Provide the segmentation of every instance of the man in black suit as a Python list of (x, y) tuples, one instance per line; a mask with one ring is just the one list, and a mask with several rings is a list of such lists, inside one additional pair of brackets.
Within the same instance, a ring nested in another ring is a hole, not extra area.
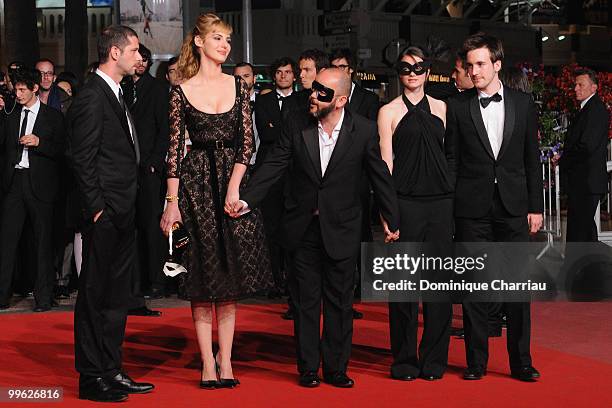
[[(271, 69), (271, 73), (274, 79), (275, 88), (272, 92), (258, 95), (255, 104), (255, 122), (259, 135), (260, 142), (255, 163), (254, 169), (255, 173), (280, 138), (282, 124), (281, 117), (281, 110), (285, 100), (293, 93), (293, 87), (296, 80), (297, 65), (293, 60), (287, 57), (283, 57), (273, 62)], [(284, 268), (284, 255), (281, 244), (280, 229), (280, 221), (284, 210), (283, 201), (283, 193), (285, 178), (283, 177), (271, 187), (261, 205), (261, 209), (270, 253), (272, 271), (276, 288), (270, 293), (270, 297), (276, 297), (286, 290), (286, 280), (283, 272)]]
[(0, 308), (7, 308), (12, 294), (12, 280), (18, 243), (23, 230), (26, 217), (30, 219), (34, 234), (33, 247), (28, 251), (36, 260), (37, 275), (34, 289), (35, 305), (34, 311), (39, 312), (51, 310), (54, 278), (53, 261), (53, 213), (54, 203), (58, 197), (60, 177), (59, 164), (64, 151), (65, 137), (64, 120), (60, 112), (41, 103), (37, 95), (39, 89), (40, 75), (39, 71), (23, 69), (15, 74), (14, 84), (17, 101), (20, 105), (4, 120), (0, 135), (0, 150), (4, 150), (5, 156), (2, 172), (2, 187), (4, 198), (2, 205), (0, 227)]
[[(399, 238), (398, 224), (399, 218), (397, 201), (391, 175), (380, 154), (376, 124), (345, 109), (350, 91), (350, 77), (342, 70), (331, 68), (319, 73), (313, 83), (310, 111), (317, 122), (303, 129), (297, 126), (285, 125), (280, 140), (242, 192), (242, 199), (225, 210), (236, 217), (250, 207), (258, 207), (269, 189), (281, 176), (290, 163), (288, 188), (283, 219), (283, 241), (287, 250), (291, 252), (290, 290), (296, 310), (294, 325), (300, 378), (299, 384), (306, 387), (319, 386), (318, 372), (322, 356), (324, 380), (337, 387), (352, 387), (354, 383), (346, 374), (352, 340), (352, 307), (355, 263), (360, 243), (361, 207), (358, 193), (361, 173), (364, 167), (370, 175), (383, 218), (389, 222), (384, 225), (387, 241)], [(323, 338), (320, 338), (321, 300), (323, 304)]]
[(122, 369), (122, 347), (129, 304), (135, 252), (135, 211), (138, 169), (140, 158), (139, 144), (135, 124), (127, 108), (119, 82), (125, 75), (133, 75), (140, 60), (138, 37), (132, 29), (122, 26), (109, 26), (98, 36), (99, 67), (78, 94), (68, 112), (69, 132), (69, 152), (84, 206), (83, 249), (83, 262), (74, 316), (75, 338), (75, 367), (80, 374), (79, 385), (79, 398), (97, 401), (116, 402), (126, 400), (129, 393), (147, 393), (154, 388), (152, 384), (134, 382)]
[(577, 71), (575, 81), (576, 98), (580, 103), (580, 110), (569, 127), (562, 156), (559, 162), (563, 177), (566, 182), (565, 189), (568, 195), (567, 242), (598, 242), (597, 228), (594, 218), (597, 207), (601, 198), (608, 190), (608, 180), (606, 167), (609, 124), (609, 114), (605, 105), (597, 94), (598, 83), (597, 76), (594, 71), (586, 69)]
[(134, 122), (138, 139), (141, 158), (138, 176), (138, 191), (136, 201), (136, 214), (138, 259), (139, 271), (135, 274), (134, 291), (136, 303), (130, 311), (129, 315), (159, 316), (161, 312), (148, 309), (145, 304), (143, 295), (149, 298), (158, 299), (164, 297), (164, 282), (163, 267), (167, 250), (166, 241), (159, 227), (165, 198), (165, 157), (168, 151), (169, 137), (168, 112), (169, 106), (169, 93), (166, 84), (150, 75), (149, 71), (151, 64), (151, 51), (140, 43), (139, 52), (142, 58), (132, 76), (131, 99), (129, 106)]
[[(449, 99), (445, 145), (452, 176), (455, 180), (455, 239), (460, 242), (524, 242), (541, 227), (543, 207), (542, 181), (537, 138), (537, 115), (534, 102), (529, 95), (503, 86), (498, 77), (503, 58), (502, 44), (497, 38), (481, 33), (468, 37), (463, 46), (467, 69), (475, 87)], [(532, 381), (540, 375), (532, 365), (530, 351), (530, 303), (506, 303), (508, 351), (512, 376), (525, 381)], [(479, 380), (486, 374), (488, 355), (488, 303), (466, 302), (464, 306), (464, 322), (467, 362), (464, 378), (468, 380)]]

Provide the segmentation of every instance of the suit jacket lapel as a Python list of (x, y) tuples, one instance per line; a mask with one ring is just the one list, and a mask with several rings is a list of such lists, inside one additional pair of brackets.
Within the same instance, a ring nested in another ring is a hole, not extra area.
[(498, 156), (499, 160), (506, 149), (514, 132), (515, 123), (516, 115), (516, 108), (514, 99), (510, 90), (506, 86), (504, 89), (504, 95), (503, 99), (505, 112), (504, 113), (504, 119), (503, 138), (501, 147)]
[(318, 138), (318, 129), (316, 125), (314, 126), (309, 126), (302, 131), (302, 136), (307, 149), (310, 160), (313, 166), (314, 173), (316, 176), (315, 178), (319, 183), (322, 179), (321, 165), (319, 145)]
[(353, 129), (353, 122), (350, 113), (345, 109), (344, 113), (344, 117), (341, 129), (336, 144), (333, 151), (325, 173), (326, 176), (332, 172), (333, 170), (342, 159), (349, 149), (352, 144), (353, 140), (351, 136), (351, 133)]
[(476, 92), (470, 101), (470, 113), (478, 134), (486, 150), (491, 158), (495, 159), (489, 140), (484, 123), (481, 112), (477, 93)]
[(349, 108), (354, 112), (358, 112), (358, 110), (364, 98), (364, 94), (363, 93), (357, 85), (356, 84), (351, 99), (351, 100), (349, 104)]
[(101, 90), (103, 91), (110, 103), (122, 126), (129, 141), (133, 145), (132, 137), (131, 139), (130, 135), (130, 131), (127, 119), (125, 112), (121, 106), (116, 96), (112, 90), (106, 82), (98, 75), (94, 73), (92, 79), (96, 81)]

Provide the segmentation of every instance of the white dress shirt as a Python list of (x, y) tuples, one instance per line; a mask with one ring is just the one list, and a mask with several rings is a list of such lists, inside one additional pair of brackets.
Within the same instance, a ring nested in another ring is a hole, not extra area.
[[(257, 152), (259, 151), (260, 141), (255, 121), (255, 111), (253, 108), (252, 115), (252, 124), (253, 132), (255, 143), (255, 149), (253, 153), (250, 161), (250, 165), (254, 165), (256, 161)], [(254, 103), (256, 98), (256, 94), (254, 91), (253, 93), (250, 97), (250, 101)]]
[[(500, 102), (491, 102), (485, 109), (479, 104), (480, 110), (488, 137), (495, 159), (497, 159), (503, 140), (504, 120), (505, 120), (504, 95), (503, 96), (504, 87), (500, 80), (500, 88), (497, 93), (503, 98)], [(488, 95), (481, 91), (478, 91), (478, 97), (481, 98), (490, 97), (493, 95)]]
[(352, 82), (350, 94), (348, 100), (350, 104), (353, 94), (354, 90), (356, 85), (355, 82)]
[[(293, 89), (289, 89), (291, 90), (285, 95), (277, 88), (276, 87), (276, 91), (278, 99), (279, 109), (282, 110), (283, 100), (288, 97), (293, 93)], [(279, 99), (282, 98), (284, 99)]]
[(580, 103), (580, 109), (582, 110), (586, 104), (595, 94), (594, 92), (592, 95), (591, 95), (581, 102)]
[[(24, 112), (27, 110), (29, 111), (28, 116), (26, 127), (24, 135), (28, 135), (32, 134), (33, 130), (41, 104), (40, 100), (36, 96), (36, 101), (29, 109), (23, 106), (20, 117), (19, 131), (18, 135), (22, 134), (21, 133), (21, 126), (26, 113)], [(14, 168), (21, 169), (29, 169), (29, 156), (28, 147), (24, 146), (20, 162)]]
[[(99, 69), (98, 68), (95, 72), (108, 84), (119, 102), (119, 93), (121, 89), (120, 85), (114, 81), (111, 77)], [(127, 111), (127, 106), (126, 109), (126, 116), (130, 133), (130, 137), (134, 143), (133, 130), (133, 125), (131, 121)]]
[(334, 149), (336, 145), (338, 138), (342, 125), (344, 117), (344, 110), (343, 108), (340, 118), (338, 122), (332, 131), (331, 135), (327, 134), (324, 129), (320, 121), (318, 123), (319, 149), (321, 165), (321, 174), (324, 175), (328, 166), (331, 157)]

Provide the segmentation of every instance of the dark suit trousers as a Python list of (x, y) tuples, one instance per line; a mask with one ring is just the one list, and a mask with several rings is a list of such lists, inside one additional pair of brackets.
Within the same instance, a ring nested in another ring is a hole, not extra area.
[[(346, 371), (350, 355), (353, 329), (352, 309), (354, 277), (354, 271), (357, 253), (357, 247), (354, 256), (339, 260), (330, 258), (323, 245), (319, 221), (319, 217), (314, 217), (307, 229), (300, 245), (293, 253), (291, 257), (292, 266), (289, 277), (291, 298), (295, 307), (294, 333), (296, 341), (298, 365), (298, 370), (301, 374), (306, 371), (318, 371), (322, 357), (324, 375), (340, 371)], [(321, 301), (323, 305), (323, 328), (322, 339), (320, 335)]]
[(75, 338), (75, 367), (82, 377), (113, 376), (122, 369), (122, 354), (121, 349), (125, 332), (128, 305), (130, 298), (130, 286), (134, 265), (135, 239), (134, 213), (111, 216), (106, 209), (96, 223), (88, 222), (83, 229), (83, 266), (79, 280), (79, 289), (74, 316)]
[[(490, 211), (486, 216), (478, 219), (462, 218), (456, 218), (456, 240), (460, 242), (527, 242), (529, 238), (527, 216), (513, 216), (506, 211), (496, 188)], [(490, 303), (478, 302), (463, 302), (463, 315), (466, 349), (467, 366), (475, 368), (486, 368), (488, 360), (488, 326)], [(524, 365), (531, 365), (530, 342), (531, 323), (530, 318), (530, 303), (508, 302), (503, 305), (507, 318), (507, 347), (511, 369), (515, 370)]]
[(36, 259), (36, 268), (37, 272), (34, 289), (35, 298), (37, 305), (46, 306), (51, 305), (54, 279), (52, 234), (53, 220), (53, 203), (40, 201), (34, 194), (30, 179), (30, 170), (16, 170), (13, 177), (12, 183), (4, 199), (0, 229), (1, 254), (0, 259), (0, 303), (8, 303), (12, 294), (12, 287), (11, 283), (14, 269), (18, 246), (26, 218), (29, 217), (34, 232), (33, 247), (28, 250), (29, 257)]
[(572, 192), (570, 188), (568, 192), (568, 208), (567, 229), (566, 242), (598, 242), (598, 237), (597, 228), (594, 218), (596, 210), (600, 200), (601, 194), (583, 194)]
[(281, 227), (281, 222), (284, 210), (284, 199), (283, 192), (285, 181), (285, 176), (281, 180), (272, 186), (266, 196), (261, 205), (262, 216), (268, 245), (270, 253), (270, 258), (273, 278), (277, 290), (282, 291), (286, 290), (286, 278), (283, 272), (284, 268), (284, 251), (281, 245), (281, 239), (280, 235)]
[(149, 286), (155, 289), (164, 289), (164, 282), (163, 267), (168, 250), (166, 240), (160, 228), (160, 222), (163, 210), (163, 205), (165, 194), (165, 178), (163, 181), (160, 173), (146, 172), (140, 168), (139, 183), (136, 205), (137, 216), (136, 220), (137, 224), (138, 257), (139, 273), (134, 274), (133, 293), (138, 296), (142, 296), (142, 289)]
[[(423, 309), (424, 329), (417, 355), (417, 338), (419, 305), (415, 302), (389, 302), (389, 317), (391, 348), (393, 359), (391, 370), (392, 375), (397, 376), (442, 375), (447, 367), (450, 336), (450, 328), (452, 317), (452, 304), (448, 302), (423, 302)], [(452, 199), (447, 199), (420, 201), (399, 199), (400, 217), (400, 242), (442, 242), (451, 243), (453, 230)]]

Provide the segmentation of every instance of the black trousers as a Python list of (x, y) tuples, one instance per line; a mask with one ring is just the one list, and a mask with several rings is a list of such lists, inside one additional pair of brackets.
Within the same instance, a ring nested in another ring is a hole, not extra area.
[[(419, 345), (417, 341), (418, 319), (419, 304), (415, 302), (389, 302), (389, 317), (391, 348), (393, 359), (391, 371), (392, 376), (421, 375), (429, 375), (442, 376), (447, 366), (450, 337), (450, 327), (452, 319), (452, 304), (448, 302), (423, 302), (424, 331)], [(451, 243), (453, 231), (452, 199), (445, 199), (422, 201), (399, 199), (400, 215), (400, 242), (430, 242)]]
[(598, 236), (596, 224), (594, 217), (596, 210), (600, 200), (601, 194), (585, 194), (575, 193), (569, 190), (568, 195), (567, 233), (566, 236), (566, 242), (598, 242)]
[[(295, 307), (294, 332), (296, 342), (298, 371), (302, 373), (308, 371), (318, 371), (322, 358), (324, 375), (346, 371), (350, 355), (353, 329), (352, 309), (354, 277), (354, 271), (357, 253), (357, 248), (355, 248), (355, 255), (344, 259), (333, 259), (327, 254), (323, 245), (318, 217), (315, 216), (307, 229), (300, 246), (294, 250), (291, 257), (292, 266), (289, 277), (289, 285), (292, 301)], [(323, 307), (323, 327), (322, 338), (320, 334), (321, 303)]]
[(138, 298), (142, 298), (142, 290), (149, 287), (153, 289), (164, 289), (164, 281), (163, 266), (168, 252), (167, 247), (167, 242), (160, 227), (160, 222), (162, 214), (166, 187), (165, 180), (162, 180), (161, 173), (146, 171), (140, 168), (139, 181), (136, 205), (136, 225), (137, 229), (138, 269), (134, 276), (133, 285), (133, 294)]
[(79, 280), (79, 288), (74, 315), (75, 341), (75, 367), (81, 375), (81, 380), (92, 377), (116, 375), (122, 368), (122, 345), (125, 332), (128, 305), (131, 295), (130, 284), (134, 267), (135, 239), (134, 212), (123, 215), (112, 215), (107, 208), (96, 223), (89, 221), (83, 229), (83, 265)]
[[(527, 214), (517, 217), (508, 213), (503, 204), (496, 188), (490, 211), (485, 217), (475, 219), (458, 217), (455, 221), (456, 233), (455, 239), (460, 242), (527, 242), (529, 238), (529, 229), (527, 219)], [(488, 361), (488, 331), (491, 303), (479, 302), (463, 302), (463, 320), (465, 336), (467, 366), (474, 368), (482, 368), (486, 369)], [(530, 303), (520, 302), (510, 302), (502, 304), (507, 317), (507, 348), (509, 356), (510, 368), (514, 370), (526, 365), (531, 365), (530, 342), (531, 325), (530, 316)]]
[(36, 259), (36, 278), (34, 288), (34, 293), (36, 304), (42, 306), (51, 306), (54, 279), (53, 258), (53, 203), (39, 200), (34, 194), (30, 179), (30, 170), (26, 169), (18, 170), (16, 168), (11, 185), (4, 199), (1, 212), (2, 216), (0, 223), (0, 303), (8, 303), (12, 294), (12, 280), (19, 241), (23, 231), (27, 216), (30, 221), (33, 232), (33, 238), (32, 247), (27, 250), (28, 258)]
[(283, 193), (285, 182), (285, 176), (271, 187), (261, 205), (262, 217), (268, 246), (269, 250), (272, 273), (276, 289), (283, 292), (287, 289), (287, 280), (284, 272), (285, 258), (285, 252), (281, 244), (280, 229), (281, 231), (281, 222), (284, 211), (284, 197)]

